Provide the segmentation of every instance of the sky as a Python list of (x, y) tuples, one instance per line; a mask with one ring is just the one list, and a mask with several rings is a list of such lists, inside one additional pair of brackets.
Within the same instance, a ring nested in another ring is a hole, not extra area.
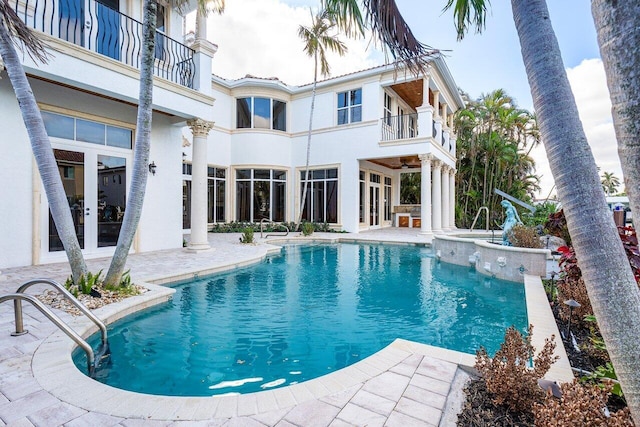
[[(313, 82), (313, 61), (304, 54), (302, 42), (297, 35), (298, 25), (309, 25), (311, 18), (309, 7), (318, 8), (319, 0), (228, 0), (223, 15), (211, 15), (208, 19), (208, 39), (219, 46), (213, 61), (213, 73), (225, 78), (235, 79), (249, 74), (260, 77), (276, 77), (288, 84), (296, 85)], [(458, 86), (474, 99), (501, 87), (515, 99), (519, 107), (533, 111), (533, 106), (511, 11), (510, 0), (492, 0), (485, 30), (479, 35), (472, 30), (461, 42), (457, 41), (451, 12), (441, 12), (446, 0), (396, 0), (398, 7), (418, 40), (445, 53), (447, 64)], [(586, 135), (601, 172), (612, 172), (622, 180), (622, 176), (611, 115), (611, 106), (603, 68), (599, 53), (589, 0), (549, 0), (548, 4), (551, 17)], [(331, 75), (336, 76), (385, 63), (385, 57), (370, 39), (350, 40), (343, 37), (350, 51), (343, 57), (330, 56)], [(539, 197), (544, 198), (553, 190), (553, 180), (542, 145), (532, 152), (536, 165), (536, 173), (541, 176)]]

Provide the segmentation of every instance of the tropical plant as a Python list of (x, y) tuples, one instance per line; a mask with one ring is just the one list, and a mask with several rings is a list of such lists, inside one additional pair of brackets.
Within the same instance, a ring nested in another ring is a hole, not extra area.
[(402, 173), (400, 183), (400, 204), (419, 204), (421, 199), (420, 200), (421, 190), (421, 172), (410, 172), (408, 173)]
[(611, 196), (617, 194), (620, 184), (620, 180), (617, 178), (613, 172), (603, 172), (601, 179), (601, 183), (604, 190), (607, 196)]
[(243, 232), (243, 234), (239, 239), (240, 243), (247, 244), (255, 243), (254, 242), (254, 232), (253, 228), (250, 227), (246, 227)]
[(539, 143), (539, 134), (535, 115), (525, 110), (518, 108), (513, 99), (501, 88), (473, 101), (468, 101), (467, 106), (456, 113), (454, 124), (458, 136), (457, 143), (458, 170), (456, 192), (462, 227), (470, 227), (471, 222), (481, 207), (485, 206), (489, 208), (491, 223), (498, 221), (502, 212), (500, 205), (502, 197), (495, 194), (494, 189), (499, 189), (519, 199), (530, 202), (538, 188), (539, 177), (535, 173), (535, 163), (529, 154), (532, 148)]
[(98, 295), (96, 289), (102, 282), (101, 278), (102, 270), (101, 270), (96, 274), (89, 272), (83, 276), (75, 283), (72, 277), (70, 277), (66, 280), (64, 285), (66, 289), (70, 291), (73, 295), (77, 297), (81, 293), (87, 295), (92, 294)]
[(41, 177), (55, 226), (66, 253), (71, 268), (73, 281), (78, 285), (79, 279), (87, 275), (87, 267), (79, 244), (69, 206), (56, 160), (38, 106), (18, 55), (14, 46), (14, 42), (21, 45), (27, 53), (34, 61), (45, 63), (49, 60), (44, 46), (31, 29), (25, 25), (6, 0), (0, 0), (0, 54), (17, 98), (20, 109), (27, 131), (36, 163)]
[(310, 10), (312, 21), (312, 25), (308, 27), (301, 25), (298, 30), (298, 36), (304, 41), (304, 50), (307, 55), (313, 58), (314, 62), (314, 78), (312, 88), (312, 92), (307, 139), (304, 187), (298, 216), (296, 224), (300, 224), (306, 200), (309, 180), (309, 169), (311, 145), (312, 129), (318, 74), (318, 65), (320, 65), (320, 72), (324, 78), (330, 74), (330, 67), (327, 58), (327, 50), (335, 52), (342, 57), (347, 51), (347, 47), (333, 32), (337, 27), (335, 14), (332, 10), (324, 9), (315, 14)]
[(640, 88), (637, 77), (637, 71), (640, 67), (640, 8), (637, 2), (623, 2), (604, 0), (591, 0), (591, 8), (597, 33), (598, 42), (606, 76), (612, 107), (613, 122), (625, 186), (628, 193), (631, 211), (640, 217), (640, 146), (637, 139), (640, 132)]
[(301, 229), (302, 233), (304, 236), (308, 236), (312, 235), (314, 231), (314, 227), (313, 223), (307, 222), (305, 222), (301, 224)]
[[(528, 77), (540, 132), (566, 217), (574, 248), (579, 259), (586, 287), (605, 342), (626, 397), (632, 415), (640, 423), (640, 348), (640, 293), (606, 203), (595, 162), (580, 121), (576, 104), (568, 80), (545, 0), (511, 0), (512, 10), (526, 72)], [(478, 30), (483, 30), (487, 3), (480, 0), (448, 0), (446, 8), (453, 7), (459, 38), (463, 37), (469, 25), (475, 25)], [(623, 35), (613, 23), (606, 22), (609, 27), (616, 29), (610, 33)], [(629, 108), (628, 112), (635, 118), (637, 109)], [(622, 2), (612, 2), (607, 8), (611, 9)], [(637, 146), (634, 132), (629, 141)], [(629, 76), (635, 75), (635, 68), (631, 68)], [(630, 3), (629, 8), (638, 8)]]

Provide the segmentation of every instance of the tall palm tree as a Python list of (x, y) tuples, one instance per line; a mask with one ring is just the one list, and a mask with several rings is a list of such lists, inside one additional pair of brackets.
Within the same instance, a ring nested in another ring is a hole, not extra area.
[(640, 217), (640, 144), (637, 139), (640, 134), (640, 86), (637, 74), (640, 67), (640, 3), (633, 1), (592, 0), (592, 13), (597, 33), (598, 42), (607, 80), (612, 106), (613, 119), (622, 170), (632, 212)]
[(601, 182), (602, 186), (607, 196), (611, 196), (616, 194), (619, 186), (620, 186), (620, 181), (613, 172), (606, 172), (606, 171), (602, 173)]
[[(136, 134), (131, 184), (128, 196), (128, 205), (125, 211), (115, 251), (105, 278), (105, 285), (112, 287), (118, 286), (125, 269), (127, 257), (137, 229), (142, 210), (148, 175), (149, 154), (151, 138), (152, 116), (153, 68), (155, 57), (156, 15), (157, 5), (155, 0), (144, 0), (140, 76), (139, 101), (137, 113)], [(224, 0), (198, 0), (198, 13), (206, 15), (210, 9), (221, 14), (224, 9)], [(173, 7), (180, 9), (187, 1), (181, 0), (171, 2)]]
[[(511, 0), (512, 10), (542, 138), (560, 199), (591, 302), (607, 348), (634, 419), (640, 424), (640, 303), (640, 292), (606, 203), (595, 162), (580, 121), (576, 104), (568, 80), (545, 0)], [(459, 37), (463, 37), (470, 24), (481, 30), (484, 26), (485, 2), (480, 0), (456, 0), (454, 11)], [(454, 0), (449, 0), (448, 7), (452, 6)]]
[(32, 31), (25, 25), (6, 0), (0, 0), (0, 55), (3, 59), (10, 81), (14, 89), (28, 134), (32, 149), (48, 200), (53, 219), (70, 264), (73, 279), (76, 284), (88, 272), (78, 240), (59, 170), (38, 106), (25, 73), (24, 69), (14, 46), (14, 42), (21, 43), (33, 60), (47, 63), (47, 55), (44, 47)]
[(306, 199), (309, 179), (309, 170), (312, 128), (318, 73), (318, 65), (320, 65), (320, 71), (323, 77), (330, 75), (330, 67), (326, 56), (328, 50), (335, 52), (341, 56), (347, 52), (347, 48), (345, 44), (339, 40), (336, 34), (331, 34), (337, 25), (334, 16), (335, 14), (326, 9), (322, 9), (314, 16), (310, 9), (312, 24), (310, 27), (300, 26), (298, 30), (298, 35), (303, 41), (305, 45), (304, 50), (306, 54), (314, 59), (314, 75), (307, 140), (305, 172), (305, 182), (298, 216), (296, 224), (300, 224)]

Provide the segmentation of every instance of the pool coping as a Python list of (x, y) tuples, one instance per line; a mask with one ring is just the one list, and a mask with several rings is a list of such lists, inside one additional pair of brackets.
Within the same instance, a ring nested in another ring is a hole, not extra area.
[[(78, 370), (71, 359), (71, 353), (76, 346), (62, 331), (57, 331), (44, 340), (34, 353), (32, 360), (33, 375), (43, 389), (64, 402), (89, 411), (127, 418), (170, 421), (189, 420), (193, 421), (256, 415), (284, 409), (306, 402), (336, 394), (363, 383), (391, 369), (413, 354), (418, 354), (457, 364), (464, 369), (472, 370), (476, 359), (473, 355), (401, 339), (397, 339), (385, 348), (354, 364), (326, 375), (297, 384), (266, 391), (230, 396), (187, 397), (151, 395), (118, 389), (93, 380)], [(251, 260), (192, 272), (186, 272), (166, 278), (149, 278), (148, 282), (141, 284), (149, 289), (146, 293), (94, 310), (95, 314), (109, 324), (129, 314), (166, 301), (176, 290), (156, 284), (177, 281), (251, 265), (280, 250), (275, 246), (267, 249), (266, 253)], [(546, 377), (559, 381), (569, 381), (573, 376), (539, 277), (529, 275), (525, 281), (525, 289), (529, 322), (534, 324), (535, 329), (532, 341), (537, 350), (541, 350), (545, 337), (553, 333), (559, 343), (555, 351), (562, 358), (553, 365)], [(85, 338), (98, 329), (85, 318), (77, 317), (68, 324)], [(306, 239), (320, 241), (328, 239)], [(304, 239), (295, 239), (298, 243)]]

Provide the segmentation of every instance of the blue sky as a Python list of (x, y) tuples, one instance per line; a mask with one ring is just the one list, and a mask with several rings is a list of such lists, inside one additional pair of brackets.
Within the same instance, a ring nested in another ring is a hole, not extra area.
[[(309, 25), (310, 17), (308, 7), (318, 7), (319, 0), (228, 0), (224, 15), (209, 17), (208, 38), (219, 46), (213, 65), (213, 73), (226, 78), (238, 78), (248, 74), (264, 77), (277, 77), (286, 83), (297, 85), (312, 82), (313, 62), (302, 53), (302, 43), (296, 35), (299, 24)], [(419, 40), (433, 47), (447, 52), (447, 63), (459, 87), (474, 98), (499, 88), (505, 89), (522, 108), (532, 109), (532, 102), (510, 6), (509, 0), (492, 0), (485, 31), (478, 35), (471, 31), (461, 43), (457, 41), (451, 12), (441, 13), (446, 0), (431, 1), (419, 0), (396, 0), (401, 12)], [(587, 137), (601, 170), (613, 172), (622, 178), (617, 152), (610, 111), (610, 102), (598, 49), (595, 31), (588, 0), (548, 0), (550, 13)], [(366, 40), (348, 41), (349, 53), (343, 58), (336, 57), (330, 58), (333, 76), (355, 71), (378, 65), (384, 61), (384, 56)], [(545, 197), (552, 188), (554, 182), (542, 147), (532, 153), (537, 163), (537, 173), (542, 175), (540, 196)]]

